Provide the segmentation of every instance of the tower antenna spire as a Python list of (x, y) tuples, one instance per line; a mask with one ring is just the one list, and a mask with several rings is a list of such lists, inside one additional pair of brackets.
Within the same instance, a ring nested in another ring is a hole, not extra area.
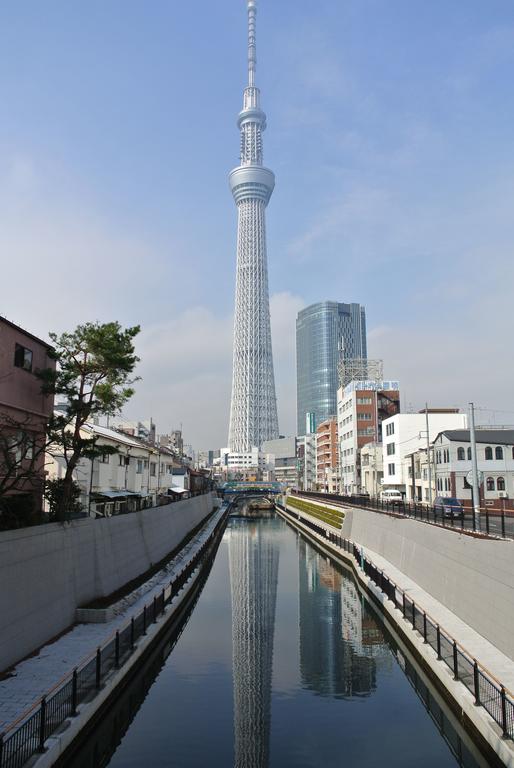
[(257, 9), (256, 0), (247, 0), (248, 16), (248, 86), (252, 88), (255, 84), (255, 75), (257, 59), (256, 58), (256, 17)]

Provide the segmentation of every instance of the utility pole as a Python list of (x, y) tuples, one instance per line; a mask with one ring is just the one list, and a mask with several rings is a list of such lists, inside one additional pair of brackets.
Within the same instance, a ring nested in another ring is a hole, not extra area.
[(432, 488), (432, 471), (430, 453), (430, 443), (429, 422), (428, 409), (428, 405), (426, 402), (425, 406), (426, 424), (426, 434), (427, 452), (428, 474), (428, 479), (429, 503), (431, 507), (433, 503)]
[(474, 404), (469, 402), (470, 416), (470, 436), (472, 460), (472, 479), (474, 527), (476, 530), (480, 530), (480, 495), (478, 473), (476, 441), (474, 411)]

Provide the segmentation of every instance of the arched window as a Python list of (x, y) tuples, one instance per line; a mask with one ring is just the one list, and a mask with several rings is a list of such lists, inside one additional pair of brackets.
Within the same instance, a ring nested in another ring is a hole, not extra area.
[(471, 447), (468, 447), (467, 450), (467, 459), (471, 461), (472, 455)]
[(488, 446), (485, 449), (485, 459), (488, 460), (492, 460), (493, 458), (493, 454), (492, 447)]
[(496, 446), (495, 451), (495, 456), (496, 460), (502, 460), (503, 458), (503, 448), (500, 446)]
[(457, 458), (460, 462), (461, 461), (465, 460), (465, 451), (463, 447), (459, 447), (457, 450)]
[(501, 476), (497, 478), (497, 490), (500, 491), (505, 491), (505, 481), (504, 477), (501, 477)]
[(495, 485), (494, 478), (492, 477), (487, 477), (486, 482), (486, 487), (487, 491), (494, 491), (495, 489)]

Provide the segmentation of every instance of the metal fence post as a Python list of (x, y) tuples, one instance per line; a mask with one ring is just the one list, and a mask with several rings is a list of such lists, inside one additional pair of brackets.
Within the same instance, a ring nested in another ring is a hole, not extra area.
[(486, 524), (486, 531), (488, 535), (489, 533), (489, 511), (488, 507), (485, 508)]
[(96, 688), (100, 690), (101, 682), (101, 648), (97, 648), (96, 659)]
[(504, 539), (506, 535), (505, 528), (505, 512), (504, 508), (502, 508), (501, 517), (501, 524), (502, 536)]
[(46, 751), (44, 745), (45, 741), (46, 721), (46, 697), (43, 697), (41, 701), (40, 712), (39, 737), (38, 752), (42, 753)]
[[(78, 689), (78, 677), (77, 668), (73, 669), (72, 684), (72, 694), (71, 715), (76, 717), (77, 711)], [(0, 765), (1, 767), (1, 760)]]
[(480, 693), (479, 676), (479, 672), (478, 665), (476, 660), (474, 660), (473, 668), (474, 686), (475, 705), (480, 705)]
[(134, 617), (131, 618), (130, 633), (130, 641), (131, 651), (135, 650), (134, 649), (135, 639), (135, 622)]
[(436, 628), (437, 648), (437, 659), (441, 661), (441, 645), (440, 628), (438, 624)]
[(120, 666), (120, 638), (119, 631), (116, 631), (115, 642), (115, 665), (118, 670)]
[(406, 606), (405, 593), (402, 592), (402, 611), (404, 618), (406, 614)]
[(505, 688), (502, 686), (500, 694), (501, 698), (501, 706), (502, 720), (501, 725), (503, 733), (503, 737), (506, 738), (509, 736), (507, 724), (506, 698)]
[(457, 680), (459, 679), (458, 672), (458, 653), (457, 644), (455, 640), (453, 642), (453, 663), (454, 679)]
[(426, 612), (424, 612), (423, 615), (423, 633), (424, 643), (427, 643), (427, 621)]

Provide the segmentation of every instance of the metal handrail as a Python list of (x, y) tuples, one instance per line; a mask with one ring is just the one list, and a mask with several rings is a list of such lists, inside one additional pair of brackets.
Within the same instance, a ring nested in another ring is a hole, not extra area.
[[(361, 568), (368, 577), (395, 606), (402, 611), (404, 618), (408, 619), (406, 614), (407, 603), (410, 603), (412, 628), (424, 637), (424, 641), (437, 651), (438, 659), (444, 661), (454, 672), (454, 679), (460, 681), (474, 695), (476, 704), (482, 706), (502, 729), (503, 736), (514, 740), (514, 694), (450, 634), (429, 614), (421, 610), (406, 592), (392, 580), (368, 558), (364, 554), (362, 549), (358, 544), (334, 531), (329, 531), (312, 520), (304, 518), (299, 512), (288, 509), (278, 502), (278, 507), (287, 514), (313, 530), (319, 535), (352, 556), (357, 566)], [(459, 652), (473, 668), (473, 686), (467, 685), (463, 675), (459, 675)], [(498, 699), (490, 697), (484, 702), (480, 684), (480, 675), (494, 690)], [(441, 639), (450, 644), (452, 651), (452, 662), (450, 665), (441, 652)], [(436, 634), (436, 644), (435, 649), (428, 637), (428, 625), (429, 621)], [(416, 624), (417, 615), (423, 619), (423, 630), (421, 633)], [(401, 599), (400, 605), (396, 597), (397, 592)]]
[[(154, 623), (188, 580), (200, 561), (207, 555), (214, 543), (219, 531), (219, 524), (214, 529), (195, 553), (184, 566), (150, 603), (144, 605), (143, 609), (114, 632), (92, 653), (87, 654), (71, 673), (67, 673), (45, 693), (43, 697), (13, 721), (0, 736), (0, 768), (21, 768), (36, 752), (43, 752), (46, 739), (67, 719), (76, 715), (76, 706), (86, 700), (93, 692), (97, 692), (108, 674), (122, 667), (132, 655), (135, 649), (135, 641), (146, 634), (149, 624)], [(62, 701), (58, 701), (59, 694), (69, 686), (69, 691)], [(50, 716), (53, 703), (58, 711), (55, 717)], [(88, 669), (94, 664), (94, 685), (92, 681), (92, 670)], [(103, 669), (103, 661), (107, 661), (107, 668)], [(114, 642), (114, 648), (109, 648)]]
[[(382, 514), (412, 518), (422, 522), (471, 535), (491, 538), (514, 539), (514, 532), (506, 533), (506, 520), (514, 520), (514, 513), (504, 509), (499, 510), (488, 506), (480, 508), (483, 525), (481, 529), (477, 529), (473, 510), (464, 509), (463, 516), (446, 517), (435, 507), (423, 502), (392, 502), (375, 497), (362, 496), (357, 498), (338, 494), (309, 491), (292, 491), (293, 495), (321, 500), (332, 504), (369, 509)], [(492, 525), (495, 521), (499, 523), (501, 529), (496, 532), (491, 530)], [(464, 524), (469, 520), (469, 528)], [(470, 514), (466, 517), (467, 510)]]

